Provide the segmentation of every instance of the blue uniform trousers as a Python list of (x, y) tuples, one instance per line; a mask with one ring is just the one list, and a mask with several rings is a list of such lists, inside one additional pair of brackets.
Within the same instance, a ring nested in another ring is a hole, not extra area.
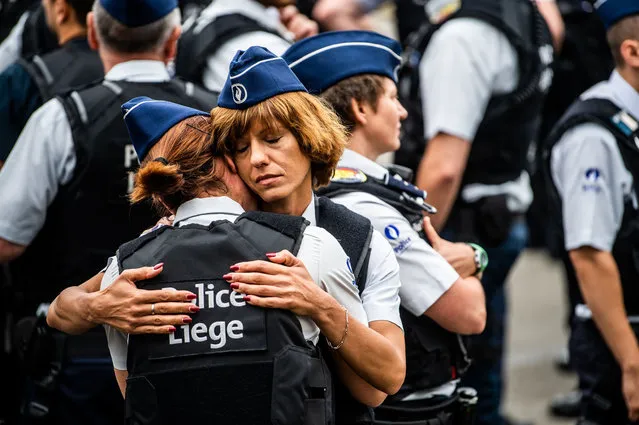
[[(496, 248), (486, 248), (489, 258), (489, 264), (483, 275), (482, 284), (486, 294), (487, 320), (485, 330), (482, 334), (470, 337), (470, 347), (473, 358), (473, 363), (462, 380), (463, 385), (475, 388), (478, 392), (477, 418), (475, 425), (503, 425), (504, 421), (501, 415), (502, 392), (504, 387), (503, 365), (504, 347), (507, 319), (507, 300), (505, 288), (505, 282), (511, 269), (522, 252), (526, 248), (528, 240), (528, 230), (525, 220), (517, 219), (514, 223), (507, 239)], [(454, 240), (454, 235), (445, 231), (444, 236)]]

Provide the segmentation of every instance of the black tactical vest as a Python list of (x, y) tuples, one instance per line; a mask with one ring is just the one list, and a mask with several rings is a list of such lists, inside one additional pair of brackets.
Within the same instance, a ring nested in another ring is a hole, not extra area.
[[(401, 307), (400, 312), (405, 331), (406, 357), (407, 364), (405, 381), (398, 393), (388, 398), (385, 404), (396, 404), (408, 394), (437, 387), (461, 376), (470, 364), (464, 343), (460, 336), (447, 331), (431, 319), (423, 315), (418, 317)], [(371, 194), (395, 208), (410, 222), (413, 229), (419, 233), (420, 237), (428, 242), (423, 231), (422, 221), (424, 216), (425, 193), (402, 179), (399, 175), (390, 176), (386, 181), (379, 180), (365, 174), (359, 170), (350, 169), (358, 172), (359, 178), (333, 179), (329, 185), (318, 192), (322, 195), (331, 198), (354, 192), (363, 192)]]
[[(562, 201), (552, 178), (551, 169), (551, 155), (553, 147), (559, 142), (566, 131), (583, 123), (595, 123), (604, 127), (614, 135), (626, 168), (632, 174), (635, 194), (637, 194), (637, 182), (639, 182), (639, 121), (610, 101), (603, 99), (589, 99), (587, 100), (577, 100), (568, 110), (553, 130), (543, 146), (542, 161), (542, 168), (547, 196), (550, 222), (556, 242), (563, 248), (564, 244), (562, 209)], [(612, 254), (619, 269), (626, 311), (630, 315), (639, 315), (639, 275), (639, 212), (631, 199), (626, 199), (622, 221), (613, 246)], [(585, 177), (584, 185), (588, 184)], [(596, 190), (596, 186), (589, 189)], [(585, 186), (584, 190), (590, 190)]]
[(175, 63), (176, 67), (176, 74), (186, 80), (201, 83), (208, 58), (216, 52), (218, 48), (228, 41), (247, 33), (254, 32), (266, 32), (282, 37), (279, 33), (242, 14), (235, 13), (219, 16), (212, 20), (200, 15), (184, 26), (182, 34), (179, 39), (178, 52)]
[[(351, 260), (352, 271), (355, 277), (360, 294), (365, 290), (371, 250), (370, 246), (373, 230), (370, 220), (320, 195), (316, 200), (316, 212), (317, 226), (323, 228), (335, 237)], [(373, 410), (356, 400), (340, 380), (334, 379), (335, 405), (335, 419), (337, 425), (360, 425), (373, 424)], [(336, 367), (330, 354), (330, 350), (322, 339), (320, 345), (325, 353), (325, 357), (333, 371)]]
[(505, 34), (518, 53), (520, 80), (518, 86), (512, 93), (494, 96), (489, 103), (483, 120), (474, 139), (462, 184), (477, 183), (498, 184), (517, 179), (527, 165), (527, 154), (532, 141), (536, 138), (540, 121), (540, 114), (552, 75), (551, 67), (553, 52), (550, 34), (544, 19), (530, 0), (462, 0), (461, 9), (439, 25), (433, 25), (428, 22), (418, 31), (412, 34), (404, 55), (403, 65), (400, 71), (399, 93), (403, 104), (409, 112), (408, 119), (402, 123), (403, 133), (401, 146), (395, 157), (395, 162), (416, 171), (425, 148), (425, 140), (419, 79), (419, 63), (433, 35), (440, 27), (451, 19), (464, 18), (474, 18), (490, 24)]
[(98, 54), (90, 48), (86, 38), (79, 38), (69, 41), (59, 48), (42, 56), (36, 55), (27, 60), (22, 58), (18, 61), (27, 71), (37, 86), (43, 103), (47, 101), (56, 95), (64, 93), (75, 87), (83, 86), (102, 79), (104, 75), (104, 69)]
[(29, 58), (35, 55), (43, 55), (59, 47), (56, 35), (47, 27), (46, 18), (42, 5), (38, 2), (37, 7), (35, 7), (29, 15), (25, 23), (22, 35), (22, 40), (21, 57), (25, 58)]
[(146, 289), (172, 288), (191, 291), (199, 295), (195, 302), (201, 309), (193, 318), (193, 323), (182, 325), (172, 335), (129, 335), (127, 363), (126, 423), (140, 425), (185, 423), (231, 425), (275, 424), (287, 425), (332, 425), (331, 376), (319, 349), (305, 339), (298, 318), (289, 311), (254, 307), (245, 302), (242, 295), (234, 292), (222, 277), (237, 262), (265, 259), (266, 252), (286, 249), (297, 255), (308, 222), (300, 217), (251, 212), (241, 215), (236, 222), (215, 221), (209, 227), (194, 224), (178, 227), (164, 227), (124, 245), (117, 251), (120, 271), (164, 262), (165, 270), (154, 279), (136, 283), (140, 287)]
[(62, 288), (81, 283), (101, 269), (122, 241), (132, 239), (154, 224), (157, 219), (151, 214), (149, 205), (131, 206), (126, 195), (132, 188), (134, 172), (139, 165), (121, 114), (121, 105), (133, 97), (145, 95), (155, 99), (167, 100), (207, 111), (216, 104), (216, 96), (210, 93), (179, 81), (160, 83), (105, 82), (58, 97), (66, 111), (72, 132), (77, 163), (71, 181), (60, 188), (55, 199), (48, 209), (45, 224), (23, 255), (11, 264), (11, 273), (15, 283), (25, 293), (27, 314), (32, 314), (39, 303), (53, 300)]

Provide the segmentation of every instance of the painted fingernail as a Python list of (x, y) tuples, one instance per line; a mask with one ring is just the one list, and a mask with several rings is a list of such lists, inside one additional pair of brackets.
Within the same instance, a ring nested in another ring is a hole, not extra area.
[(246, 295), (243, 297), (244, 302), (245, 301), (248, 302), (250, 302), (250, 296)]
[(160, 263), (156, 264), (153, 268), (154, 270), (158, 270), (163, 267), (164, 263)]
[(190, 317), (185, 317), (182, 319), (183, 323), (191, 323), (193, 319)]
[(240, 283), (231, 283), (230, 286), (232, 289), (238, 289), (240, 285), (238, 284)]
[(266, 257), (271, 258), (275, 257), (276, 256), (278, 255), (275, 253), (266, 253)]
[(224, 274), (226, 275), (223, 275), (223, 279), (229, 281), (232, 279), (232, 275), (228, 274)]
[(176, 331), (176, 328), (173, 326), (169, 326), (169, 331), (172, 333)]
[(193, 300), (197, 298), (198, 297), (194, 294), (188, 294), (186, 298), (188, 300)]
[(235, 265), (234, 265), (230, 267), (230, 270), (234, 272), (238, 271), (239, 270), (239, 266)]
[(200, 309), (201, 308), (196, 305), (193, 305), (189, 307), (189, 311), (194, 313), (199, 312)]

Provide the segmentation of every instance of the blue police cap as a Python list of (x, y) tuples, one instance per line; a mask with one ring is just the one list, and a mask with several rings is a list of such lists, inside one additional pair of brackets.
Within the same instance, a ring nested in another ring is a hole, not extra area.
[(282, 56), (301, 81), (311, 93), (318, 94), (342, 80), (354, 76), (364, 74), (374, 74), (388, 77), (397, 82), (397, 72), (401, 63), (401, 45), (396, 41), (375, 32), (365, 31), (335, 31), (320, 34), (300, 41), (291, 46)]
[(608, 29), (623, 18), (633, 15), (639, 14), (639, 0), (599, 0), (595, 2), (595, 7), (599, 16), (603, 22), (606, 29)]
[(229, 75), (218, 99), (218, 106), (225, 108), (242, 110), (275, 96), (283, 93), (300, 91), (307, 92), (306, 89), (281, 57), (275, 55), (265, 48), (253, 46), (246, 50), (237, 52), (229, 67)]
[(145, 96), (134, 98), (122, 105), (122, 111), (128, 131), (139, 160), (141, 161), (158, 140), (172, 127), (184, 119), (194, 116), (211, 116), (209, 113), (167, 101), (155, 100)]
[(138, 27), (146, 25), (162, 19), (178, 7), (178, 0), (100, 0), (100, 3), (107, 12), (117, 21), (130, 28)]

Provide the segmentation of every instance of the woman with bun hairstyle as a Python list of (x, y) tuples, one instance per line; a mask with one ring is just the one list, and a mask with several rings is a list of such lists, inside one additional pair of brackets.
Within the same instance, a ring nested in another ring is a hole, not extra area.
[[(218, 107), (211, 111), (214, 138), (219, 149), (231, 158), (241, 178), (260, 199), (260, 210), (304, 217), (311, 223), (329, 230), (340, 242), (349, 256), (366, 312), (370, 329), (348, 325), (341, 310), (325, 312), (348, 330), (348, 338), (328, 337), (328, 349), (335, 348), (344, 367), (364, 379), (369, 386), (378, 390), (377, 397), (364, 403), (370, 406), (376, 406), (401, 386), (405, 373), (404, 339), (398, 311), (399, 303), (398, 291), (400, 286), (398, 266), (391, 247), (378, 232), (373, 231), (370, 221), (323, 198), (314, 198), (313, 189), (328, 183), (347, 142), (347, 134), (336, 115), (319, 99), (309, 94), (282, 59), (260, 47), (251, 47), (246, 52), (239, 51), (231, 64), (229, 77), (219, 98)], [(248, 296), (250, 304), (265, 307), (279, 306), (276, 293), (259, 282), (260, 270), (242, 267), (231, 273), (231, 282), (240, 284), (238, 290)], [(340, 387), (337, 402), (337, 423), (372, 423), (371, 411), (351, 399), (347, 391)]]

